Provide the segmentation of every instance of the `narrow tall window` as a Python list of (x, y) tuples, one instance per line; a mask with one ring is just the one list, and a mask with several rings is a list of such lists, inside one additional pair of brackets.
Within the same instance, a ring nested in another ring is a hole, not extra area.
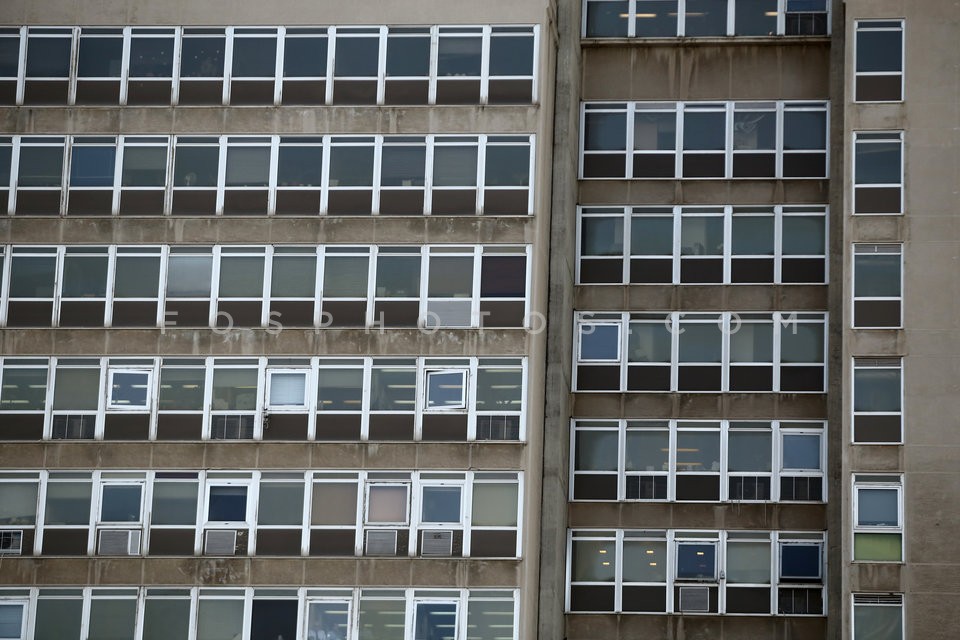
[(854, 293), (853, 326), (857, 328), (894, 328), (902, 326), (902, 246), (898, 244), (882, 245), (859, 244), (854, 246)]
[(858, 358), (854, 360), (853, 376), (853, 442), (858, 443), (877, 443), (886, 444), (902, 442), (902, 371), (900, 358)]
[(900, 20), (887, 21), (871, 20), (856, 21), (855, 68), (855, 101), (860, 102), (878, 102), (899, 101), (903, 99), (904, 43), (904, 21)]
[(903, 132), (856, 132), (854, 136), (854, 214), (903, 214)]
[(855, 475), (853, 489), (854, 523), (854, 544), (853, 557), (854, 561), (872, 562), (903, 562), (903, 512), (902, 477), (893, 475)]

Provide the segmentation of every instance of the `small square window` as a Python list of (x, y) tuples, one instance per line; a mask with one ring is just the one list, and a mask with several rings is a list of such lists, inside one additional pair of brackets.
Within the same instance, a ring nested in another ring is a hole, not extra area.
[(100, 521), (112, 523), (135, 523), (141, 521), (143, 485), (137, 484), (129, 485), (105, 485), (102, 490)]
[(426, 371), (426, 410), (452, 409), (464, 409), (466, 405), (466, 393), (467, 371), (448, 370), (444, 371)]
[(461, 519), (461, 486), (427, 486), (422, 488), (421, 521), (427, 523), (459, 523)]
[(368, 487), (368, 494), (366, 516), (366, 522), (370, 524), (406, 524), (408, 520), (408, 507), (409, 485), (374, 484)]
[(615, 362), (620, 360), (620, 332), (621, 326), (617, 324), (584, 324), (579, 327), (579, 361), (608, 361)]
[(302, 408), (306, 406), (307, 371), (269, 371), (269, 408)]
[(716, 580), (716, 543), (707, 543), (677, 542), (677, 559), (676, 576), (678, 580), (687, 580), (710, 581)]
[(226, 486), (213, 486), (209, 488), (208, 521), (213, 522), (245, 522), (247, 518), (247, 486), (228, 485)]
[(110, 370), (108, 409), (149, 409), (151, 396), (151, 384), (152, 372), (143, 370)]
[(780, 550), (781, 555), (780, 562), (780, 577), (782, 582), (799, 582), (820, 580), (822, 576), (822, 545), (805, 543), (781, 543)]

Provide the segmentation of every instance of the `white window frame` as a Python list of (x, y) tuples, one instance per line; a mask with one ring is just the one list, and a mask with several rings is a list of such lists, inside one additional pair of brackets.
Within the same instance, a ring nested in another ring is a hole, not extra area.
[[(852, 67), (854, 75), (853, 98), (855, 103), (900, 103), (905, 101), (906, 41), (905, 19), (901, 18), (894, 18), (890, 19), (854, 19), (853, 30), (854, 39), (852, 49), (853, 62)], [(901, 37), (901, 44), (900, 57), (901, 67), (899, 71), (894, 70), (869, 72), (857, 71), (859, 35), (864, 32), (877, 32), (875, 31), (899, 32)], [(900, 100), (860, 100), (856, 99), (857, 89), (857, 84), (861, 78), (872, 76), (900, 76)], [(892, 26), (896, 22), (898, 27)]]

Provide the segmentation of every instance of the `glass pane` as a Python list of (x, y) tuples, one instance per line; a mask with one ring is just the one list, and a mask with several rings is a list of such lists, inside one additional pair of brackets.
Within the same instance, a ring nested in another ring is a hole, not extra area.
[(270, 394), (269, 405), (276, 406), (300, 407), (305, 406), (306, 388), (306, 373), (272, 373), (270, 379)]
[(522, 403), (522, 372), (518, 369), (508, 369), (480, 368), (477, 375), (477, 386), (476, 407), (477, 411), (519, 411)]
[(288, 186), (320, 186), (322, 179), (322, 166), (323, 148), (319, 146), (286, 146), (281, 144), (278, 151), (277, 185), (281, 187)]
[(52, 38), (36, 37), (28, 37), (26, 68), (26, 78), (65, 78), (69, 76), (72, 42), (72, 38), (68, 36), (64, 38), (56, 37)]
[(38, 485), (35, 481), (30, 483), (0, 483), (0, 525), (21, 525), (30, 526), (36, 523)]
[(316, 256), (274, 256), (272, 267), (271, 297), (275, 298), (288, 297), (304, 297), (311, 298), (315, 295), (316, 275)]
[(582, 218), (581, 223), (581, 256), (623, 256), (623, 218)]
[(631, 255), (673, 255), (673, 217), (660, 217), (634, 216), (631, 222)]
[(783, 469), (810, 470), (821, 470), (821, 461), (820, 457), (821, 451), (820, 436), (809, 434), (784, 434), (782, 438), (783, 446)]
[(404, 640), (405, 616), (406, 603), (402, 600), (376, 600), (361, 598), (359, 609), (359, 628), (364, 630), (364, 640)]
[(821, 574), (820, 544), (781, 544), (781, 557), (780, 572), (781, 580), (789, 582), (793, 579), (807, 579), (818, 578)]
[(902, 562), (903, 557), (902, 546), (902, 535), (897, 533), (854, 533), (854, 547), (853, 560), (858, 561), (889, 562)]
[(721, 151), (725, 149), (725, 112), (698, 112), (687, 110), (684, 114), (684, 139), (683, 146), (684, 150), (714, 150)]
[(246, 297), (261, 298), (263, 294), (264, 266), (264, 260), (262, 256), (253, 257), (223, 256), (220, 262), (219, 298), (238, 297)]
[(677, 435), (677, 472), (713, 472), (718, 473), (720, 469), (720, 437), (718, 432), (679, 431)]
[(11, 78), (16, 78), (18, 74), (20, 51), (20, 39), (18, 33), (12, 37), (6, 37), (0, 38), (0, 77)]
[(687, 362), (721, 363), (722, 331), (716, 323), (684, 323), (681, 319), (681, 327), (682, 331), (679, 336), (679, 362)]
[(465, 403), (465, 383), (466, 377), (463, 372), (428, 372), (427, 377), (427, 409), (434, 409), (449, 407), (463, 407)]
[(718, 216), (708, 217), (701, 217), (683, 216), (681, 223), (681, 255), (723, 255), (724, 247), (724, 219)]
[(377, 77), (379, 47), (379, 37), (359, 37), (355, 38), (338, 36), (336, 40), (335, 61), (335, 76), (342, 77)]
[(687, 36), (721, 36), (727, 34), (727, 0), (687, 0), (686, 7), (686, 23), (685, 32)]
[(622, 569), (624, 582), (666, 582), (666, 541), (635, 541), (625, 540), (623, 546), (623, 565)]
[[(325, 264), (323, 286), (323, 294), (325, 298), (356, 297), (364, 299), (367, 295), (367, 291), (369, 271), (369, 257), (327, 257)], [(419, 263), (416, 268), (418, 271)]]
[(470, 599), (468, 606), (468, 612), (467, 627), (469, 640), (505, 640), (514, 638), (514, 603), (510, 601), (487, 601)]
[(56, 259), (52, 257), (16, 257), (12, 260), (11, 267), (10, 298), (52, 298), (53, 294), (56, 270)]
[(876, 606), (854, 605), (854, 640), (903, 640), (903, 610), (901, 606)]
[(137, 600), (133, 599), (116, 600), (100, 599), (93, 599), (91, 603), (90, 618), (88, 633), (88, 640), (134, 640), (135, 634)]
[(856, 72), (898, 72), (902, 70), (902, 47), (903, 35), (901, 30), (877, 31), (862, 31), (858, 30), (856, 38)]
[(72, 156), (70, 182), (71, 187), (112, 187), (114, 180), (116, 150), (114, 147), (74, 146)]
[(430, 44), (430, 37), (414, 37), (388, 36), (387, 44), (386, 77), (396, 77), (427, 76), (429, 72)]
[(428, 603), (424, 602), (416, 604), (416, 614), (414, 632), (414, 640), (452, 640), (456, 639), (457, 605), (453, 603)]
[(785, 150), (826, 149), (826, 112), (811, 111), (807, 112), (797, 111), (785, 111), (784, 116), (784, 130), (783, 134)]
[(198, 607), (197, 634), (197, 640), (232, 640), (242, 637), (244, 600), (220, 600), (200, 599)]
[(150, 374), (146, 372), (113, 372), (111, 379), (111, 388), (109, 392), (109, 402), (111, 406), (126, 408), (146, 408), (148, 404)]
[(79, 78), (119, 78), (121, 74), (121, 66), (123, 43), (122, 37), (87, 37), (81, 36), (80, 40), (78, 60), (78, 70), (77, 74)]
[(855, 255), (855, 268), (854, 295), (858, 297), (899, 297), (901, 293), (901, 256), (897, 254), (879, 254), (875, 255)]
[(64, 259), (64, 268), (62, 290), (62, 298), (105, 298), (108, 260), (107, 256), (75, 256), (67, 255)]
[(313, 37), (285, 37), (284, 72), (284, 77), (322, 77), (326, 75), (327, 50), (327, 36), (317, 36)]
[(172, 77), (173, 61), (174, 38), (150, 38), (132, 36), (130, 50), (130, 62), (129, 77), (134, 78), (147, 78), (151, 77), (168, 78)]
[(358, 369), (346, 369), (342, 370), (330, 369), (319, 369), (318, 374), (319, 389), (317, 411), (360, 411), (362, 407), (363, 371)]
[(331, 148), (331, 155), (329, 173), (330, 187), (345, 186), (372, 186), (374, 151), (372, 146), (336, 146)]
[(56, 375), (53, 409), (58, 410), (96, 410), (99, 404), (98, 399), (100, 395), (100, 368), (57, 368)]
[(628, 430), (626, 436), (626, 456), (625, 467), (627, 471), (667, 471), (669, 467), (669, 435), (667, 431), (655, 430)]
[(210, 293), (212, 273), (212, 256), (171, 256), (168, 263), (167, 284), (167, 297), (208, 297)]
[(854, 410), (868, 412), (899, 412), (901, 408), (901, 369), (879, 369), (859, 368), (854, 370)]
[(530, 150), (528, 146), (488, 146), (486, 150), (486, 161), (485, 186), (529, 186)]
[(24, 605), (0, 602), (0, 638), (5, 639), (14, 639), (18, 640), (22, 637), (21, 633), (23, 625), (24, 609)]
[(452, 146), (438, 146), (434, 148), (433, 171), (433, 184), (438, 187), (449, 186), (477, 186), (477, 146), (458, 147)]
[(143, 640), (170, 640), (170, 638), (187, 638), (189, 634), (190, 616), (190, 599), (156, 599), (148, 596), (144, 607)]
[(233, 55), (231, 75), (236, 78), (247, 77), (262, 77), (271, 78), (275, 76), (277, 42), (275, 36), (258, 38), (236, 37), (233, 42)]
[(795, 322), (781, 327), (781, 362), (787, 363), (796, 362), (823, 362), (824, 340), (824, 325), (819, 324)]
[(217, 185), (219, 159), (219, 150), (216, 146), (208, 147), (199, 147), (177, 146), (175, 155), (174, 178), (174, 185), (178, 187), (213, 187)]
[(580, 470), (603, 471), (616, 471), (618, 464), (618, 431), (578, 430), (576, 436), (575, 469)]
[(191, 411), (202, 410), (205, 384), (205, 373), (203, 369), (174, 369), (165, 367), (161, 371), (161, 377), (159, 399), (159, 410), (164, 411), (171, 411), (184, 410)]
[(114, 298), (157, 298), (159, 289), (160, 257), (128, 257), (118, 256), (116, 259), (114, 287)]
[(580, 360), (619, 360), (619, 345), (620, 325), (591, 325), (580, 326)]
[(33, 640), (77, 640), (80, 636), (80, 631), (83, 603), (82, 599), (52, 599), (40, 598), (37, 603), (36, 619)]
[(297, 600), (255, 599), (252, 606), (252, 615), (250, 635), (250, 640), (275, 640), (279, 638), (297, 638), (297, 616), (298, 604)]
[(303, 521), (304, 501), (304, 486), (302, 482), (290, 483), (271, 483), (260, 483), (259, 512), (257, 521), (259, 525), (293, 525), (300, 527)]
[(224, 68), (224, 37), (186, 37), (182, 38), (181, 65), (180, 76), (185, 78), (198, 77), (222, 77)]
[(890, 488), (857, 488), (858, 505), (857, 526), (888, 526), (892, 527), (899, 526), (898, 503), (898, 493), (896, 489)]
[(736, 0), (735, 7), (735, 35), (747, 35), (772, 36), (777, 34), (777, 15), (778, 11), (777, 0)]
[[(741, 323), (738, 328), (734, 323), (731, 329), (730, 343), (731, 355), (731, 362), (753, 362), (768, 363), (772, 361), (773, 353), (773, 323), (750, 323)], [(737, 329), (736, 333), (732, 333), (733, 329)]]
[(475, 483), (473, 487), (472, 526), (488, 526), (511, 527), (517, 526), (518, 520), (517, 514), (519, 485), (515, 483)]
[(165, 185), (166, 177), (167, 149), (163, 147), (124, 147), (123, 156), (123, 164), (121, 182), (122, 186), (150, 186), (159, 187)]
[(631, 323), (628, 341), (628, 362), (671, 362), (671, 333), (664, 323)]
[(247, 488), (243, 486), (215, 486), (210, 488), (207, 520), (213, 522), (242, 522), (246, 520)]
[(681, 579), (715, 579), (716, 573), (715, 565), (716, 553), (716, 548), (715, 544), (677, 543), (677, 569), (676, 578)]
[(868, 143), (857, 143), (855, 147), (855, 184), (898, 184), (902, 181), (901, 172), (901, 146), (900, 142)]
[(825, 251), (825, 218), (821, 216), (811, 217), (790, 216), (784, 218), (782, 224), (782, 243), (784, 255), (823, 255)]
[(584, 150), (626, 150), (626, 115), (622, 113), (586, 113), (584, 123)]
[(461, 519), (461, 487), (428, 487), (423, 487), (422, 500), (421, 522), (459, 523)]
[(637, 151), (674, 151), (676, 147), (676, 113), (672, 112), (664, 113), (643, 111), (635, 113), (633, 149)]
[(771, 547), (769, 541), (759, 541), (755, 542), (744, 542), (728, 543), (727, 547), (726, 568), (726, 580), (731, 583), (770, 584), (771, 566)]
[(616, 554), (614, 541), (601, 541), (573, 540), (573, 554), (572, 581), (613, 582), (615, 574)]
[(420, 269), (421, 258), (418, 254), (414, 256), (380, 256), (377, 262), (377, 270), (376, 293), (378, 297), (419, 297)]
[(409, 486), (378, 485), (369, 487), (367, 511), (367, 523), (402, 523), (407, 521), (407, 506)]
[(357, 521), (357, 496), (358, 486), (356, 482), (348, 483), (314, 483), (313, 488), (311, 525), (340, 525), (355, 526)]
[(18, 177), (17, 185), (21, 187), (60, 187), (62, 183), (63, 167), (63, 146), (39, 147), (24, 147), (20, 149)]
[(465, 37), (440, 37), (438, 48), (438, 76), (479, 76), (481, 72), (481, 56), (482, 40), (478, 37), (463, 36)]
[(227, 187), (236, 186), (267, 186), (269, 179), (270, 149), (265, 147), (230, 147), (227, 154), (225, 183)]
[(3, 370), (2, 388), (0, 392), (0, 409), (14, 411), (26, 411), (43, 410), (46, 402), (47, 369), (15, 369), (7, 368)]
[(493, 36), (490, 41), (490, 49), (489, 72), (491, 76), (512, 76), (519, 75), (524, 76), (533, 74), (533, 37), (521, 37)]
[(465, 257), (442, 257), (432, 256), (430, 259), (428, 289), (428, 297), (446, 297), (471, 298), (473, 291), (473, 274), (474, 260), (473, 256)]
[(179, 525), (192, 526), (196, 524), (197, 514), (198, 482), (156, 482), (153, 486), (153, 501), (151, 518), (154, 525)]
[(728, 444), (729, 457), (728, 462), (729, 471), (744, 472), (769, 472), (772, 468), (771, 460), (772, 442), (772, 436), (770, 432), (730, 432)]
[(624, 1), (611, 2), (607, 1), (591, 1), (587, 3), (586, 37), (626, 37), (628, 33), (629, 3)]
[(90, 518), (91, 482), (72, 482), (70, 483), (50, 483), (47, 487), (44, 520), (46, 525), (77, 525), (88, 526)]
[(256, 409), (257, 384), (258, 373), (256, 369), (215, 369), (213, 379), (212, 409), (217, 411), (228, 410), (245, 410), (252, 411)]
[(347, 639), (350, 627), (349, 610), (349, 602), (313, 602), (309, 604), (306, 640), (324, 640), (328, 638), (337, 639)]
[(732, 254), (737, 255), (774, 255), (774, 216), (752, 217), (740, 217), (734, 216), (732, 223)]
[(382, 150), (381, 173), (381, 186), (423, 186), (425, 181), (426, 146), (384, 146)]
[(117, 523), (126, 522), (139, 522), (141, 518), (141, 500), (143, 487), (139, 485), (108, 485), (103, 487), (100, 521)]
[(410, 412), (414, 410), (416, 386), (416, 372), (412, 369), (384, 369), (374, 368), (371, 375), (370, 409), (374, 411), (399, 411)]

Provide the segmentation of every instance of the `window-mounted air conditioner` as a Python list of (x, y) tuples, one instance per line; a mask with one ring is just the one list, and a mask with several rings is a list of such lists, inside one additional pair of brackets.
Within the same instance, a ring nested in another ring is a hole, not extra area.
[(395, 556), (397, 553), (397, 544), (398, 532), (395, 530), (369, 530), (366, 532), (365, 551), (365, 555), (376, 556)]
[(204, 547), (204, 553), (208, 555), (223, 555), (230, 556), (235, 555), (237, 543), (237, 530), (210, 530), (205, 532)]
[(453, 532), (448, 530), (443, 531), (431, 530), (425, 530), (421, 532), (421, 556), (452, 556)]
[(118, 529), (104, 529), (99, 532), (98, 551), (98, 555), (134, 556), (140, 554), (141, 532), (139, 529), (130, 530)]
[(693, 613), (706, 613), (710, 611), (709, 602), (709, 588), (704, 586), (689, 586), (687, 587), (679, 587), (679, 611)]

